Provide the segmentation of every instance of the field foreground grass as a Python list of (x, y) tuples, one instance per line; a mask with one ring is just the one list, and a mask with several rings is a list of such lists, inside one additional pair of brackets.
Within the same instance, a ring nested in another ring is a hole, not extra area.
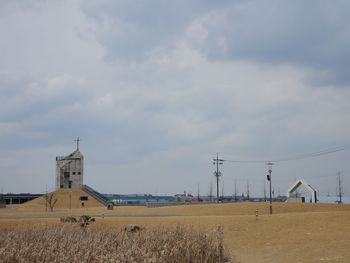
[(0, 254), (1, 262), (7, 263), (18, 262), (108, 262), (132, 263), (135, 262), (156, 263), (161, 262), (176, 263), (187, 262), (200, 263), (204, 262), (209, 263), (225, 262), (223, 251), (222, 238), (220, 233), (216, 232), (208, 234), (180, 227), (162, 229), (143, 230), (135, 232), (82, 228), (76, 225), (68, 224), (58, 226), (35, 227), (26, 229), (11, 229), (0, 231)]
[[(322, 204), (298, 204), (278, 203), (274, 204), (274, 215), (268, 215), (268, 203), (237, 203), (237, 204), (201, 205), (193, 205), (155, 208), (135, 207), (118, 207), (111, 211), (101, 208), (62, 210), (51, 213), (46, 213), (39, 209), (34, 208), (30, 209), (17, 206), (0, 211), (0, 229), (23, 228), (40, 225), (46, 226), (59, 223), (58, 217), (70, 215), (77, 215), (88, 214), (97, 217), (96, 221), (90, 228), (115, 229), (121, 229), (128, 224), (141, 224), (147, 229), (152, 229), (173, 227), (179, 224), (188, 227), (209, 233), (219, 226), (223, 226), (223, 234), (225, 251), (237, 261), (242, 263), (257, 262), (349, 262), (350, 254), (349, 246), (350, 242), (350, 205)], [(255, 213), (257, 208), (260, 216), (256, 220)], [(58, 218), (47, 218), (52, 215)]]

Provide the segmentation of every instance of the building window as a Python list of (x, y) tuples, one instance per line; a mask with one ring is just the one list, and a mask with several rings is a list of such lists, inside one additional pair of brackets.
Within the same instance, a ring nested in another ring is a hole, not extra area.
[(88, 200), (88, 196), (80, 196), (80, 201), (87, 201)]
[(82, 172), (78, 172), (78, 175), (82, 174), (80, 173)]
[(68, 172), (64, 172), (64, 178), (69, 178), (70, 177), (70, 173)]
[(72, 172), (73, 175), (77, 174), (75, 173), (77, 172)]

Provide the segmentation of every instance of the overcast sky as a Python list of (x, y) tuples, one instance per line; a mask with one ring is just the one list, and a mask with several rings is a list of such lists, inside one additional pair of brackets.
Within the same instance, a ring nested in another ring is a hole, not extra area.
[[(185, 191), (197, 194), (198, 185), (202, 195), (208, 193), (210, 184), (215, 182), (212, 159), (218, 151), (220, 158), (232, 160), (273, 160), (350, 144), (350, 1), (255, 0), (235, 1), (185, 0), (169, 1), (159, 0), (127, 1), (103, 0), (21, 1), (0, 1), (0, 186), (3, 192), (44, 192), (46, 187), (52, 190), (55, 184), (55, 157), (71, 153), (75, 148), (74, 138), (82, 137), (81, 150), (85, 157), (85, 183), (103, 193), (134, 193), (173, 194)], [(296, 178), (304, 178), (322, 194), (335, 194), (337, 171), (341, 170), (346, 195), (350, 195), (350, 150), (320, 157), (274, 164), (273, 183), (276, 193), (284, 194)], [(235, 180), (240, 193), (245, 192), (249, 180), (251, 195), (262, 195), (267, 168), (264, 163), (246, 164), (226, 162), (222, 167), (225, 194), (232, 194)]]

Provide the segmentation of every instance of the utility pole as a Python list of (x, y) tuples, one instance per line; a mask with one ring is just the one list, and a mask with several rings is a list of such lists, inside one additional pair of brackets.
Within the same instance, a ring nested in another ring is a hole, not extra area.
[(338, 188), (339, 202), (341, 205), (342, 201), (342, 188), (341, 175), (340, 177), (341, 173), (340, 172), (336, 173), (338, 174)]
[(271, 162), (269, 162), (267, 163), (268, 167), (268, 172), (269, 174), (267, 175), (267, 179), (269, 182), (270, 198), (270, 215), (272, 215), (272, 190), (271, 185), (272, 177), (271, 179), (272, 170), (272, 166), (275, 164)]
[(216, 159), (213, 159), (213, 164), (216, 165), (216, 171), (214, 173), (215, 178), (216, 176), (217, 190), (217, 198), (216, 202), (219, 203), (219, 177), (221, 176), (221, 172), (219, 170), (219, 165), (222, 165), (224, 161), (223, 159), (219, 159), (218, 156), (218, 152), (217, 155)]
[(197, 200), (199, 203), (200, 199), (200, 184), (198, 184), (197, 187)]
[(237, 201), (237, 181), (235, 178), (234, 182), (235, 186), (234, 187), (234, 200)]
[(48, 194), (47, 185), (46, 183), (46, 188), (45, 193), (46, 197), (45, 195), (45, 212), (47, 212), (48, 207), (47, 196)]
[(247, 196), (248, 202), (250, 200), (250, 196), (249, 185), (249, 180), (247, 180)]
[(221, 199), (223, 202), (224, 198), (224, 180), (222, 180), (222, 184), (221, 195)]
[(265, 179), (263, 182), (264, 186), (263, 190), (264, 194), (264, 202), (268, 201), (267, 200), (266, 193), (266, 186)]
[(212, 182), (210, 182), (209, 195), (210, 202), (212, 202), (213, 196), (213, 186)]

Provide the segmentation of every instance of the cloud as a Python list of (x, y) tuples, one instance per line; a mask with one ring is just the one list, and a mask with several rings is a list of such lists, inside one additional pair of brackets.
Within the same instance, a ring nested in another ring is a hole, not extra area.
[(81, 6), (85, 14), (96, 23), (96, 38), (106, 49), (106, 59), (111, 61), (120, 59), (127, 60), (134, 60), (145, 59), (153, 52), (158, 49), (169, 48), (173, 48), (183, 33), (188, 24), (202, 14), (213, 8), (227, 5), (229, 1), (218, 1), (214, 4), (210, 1), (178, 1), (166, 2), (165, 1), (137, 1), (131, 4), (123, 1), (84, 1)]
[[(349, 90), (337, 88), (347, 80), (337, 73), (338, 62), (347, 66), (345, 50), (332, 44), (343, 37), (345, 42), (347, 18), (343, 16), (335, 3), (327, 13), (323, 2), (310, 13), (311, 5), (284, 1), (274, 2), (268, 6), (265, 1), (174, 1), (165, 4), (161, 1), (90, 1), (37, 2), (26, 7), (13, 5), (10, 12), (0, 15), (1, 54), (0, 67), (0, 165), (5, 172), (0, 175), (0, 183), (14, 191), (42, 191), (46, 186), (35, 184), (18, 185), (7, 180), (3, 174), (10, 174), (16, 178), (23, 178), (25, 171), (35, 171), (40, 163), (37, 158), (42, 154), (43, 170), (39, 172), (43, 181), (54, 184), (54, 156), (67, 154), (74, 149), (73, 138), (80, 136), (83, 140), (81, 146), (86, 162), (86, 183), (104, 192), (144, 192), (173, 193), (195, 190), (199, 182), (204, 193), (213, 179), (211, 159), (217, 151), (226, 158), (247, 159), (283, 157), (348, 143), (349, 125)], [(224, 165), (226, 189), (232, 188), (233, 179), (251, 180), (251, 191), (261, 193), (261, 175), (265, 173), (265, 167), (245, 167)], [(324, 160), (300, 164), (300, 176), (307, 177), (309, 173), (329, 172), (337, 166), (346, 166), (345, 158), (340, 158), (328, 166)], [(294, 179), (295, 171), (287, 165), (275, 168), (281, 179), (276, 181), (276, 187), (286, 188)], [(17, 156), (26, 159), (25, 166), (15, 168)], [(327, 188), (328, 183), (321, 183), (319, 188)], [(301, 11), (300, 19), (294, 20)]]
[(164, 49), (171, 50), (182, 41), (186, 41), (210, 59), (215, 60), (246, 60), (264, 64), (287, 64), (316, 70), (315, 74), (307, 76), (307, 80), (317, 86), (335, 85), (340, 86), (348, 86), (350, 80), (347, 70), (350, 61), (348, 48), (350, 40), (349, 27), (350, 20), (348, 16), (350, 5), (345, 0), (334, 3), (327, 1), (267, 1), (252, 1), (219, 1), (214, 4), (207, 1), (177, 1), (169, 4), (161, 1), (126, 3), (122, 1), (89, 1), (82, 4), (85, 14), (96, 23), (95, 37), (106, 49), (105, 58), (110, 61), (121, 60), (134, 60), (145, 59), (158, 50)]
[[(214, 60), (228, 60), (237, 59), (248, 60), (260, 63), (277, 64), (287, 64), (319, 70), (316, 74), (309, 77), (315, 84), (349, 86), (349, 75), (346, 70), (349, 66), (349, 49), (350, 39), (349, 28), (350, 20), (347, 15), (350, 8), (350, 4), (345, 1), (334, 2), (324, 1), (276, 1), (246, 1), (241, 3), (232, 5), (209, 12), (194, 21), (187, 29), (188, 39), (207, 56)], [(199, 41), (197, 36), (195, 41), (192, 40), (193, 36), (199, 35)]]

